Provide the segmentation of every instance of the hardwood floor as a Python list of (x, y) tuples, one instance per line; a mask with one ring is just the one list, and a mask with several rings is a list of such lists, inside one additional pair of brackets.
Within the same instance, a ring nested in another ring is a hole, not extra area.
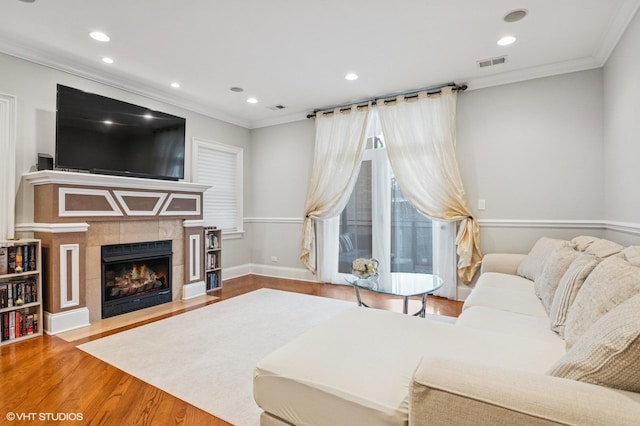
[[(79, 344), (217, 302), (211, 300), (198, 304), (194, 304), (174, 312), (69, 342), (55, 336), (44, 336), (0, 348), (0, 424), (61, 424), (106, 425), (228, 425), (228, 423), (97, 359), (76, 348)], [(356, 301), (352, 287), (295, 281), (256, 276), (248, 276), (225, 281), (223, 288), (215, 294), (223, 300), (261, 288), (271, 288), (345, 300)], [(463, 303), (429, 296), (427, 312), (458, 317)], [(401, 300), (370, 293), (362, 296), (367, 304), (401, 312), (402, 306)], [(10, 412), (26, 420), (12, 422)]]

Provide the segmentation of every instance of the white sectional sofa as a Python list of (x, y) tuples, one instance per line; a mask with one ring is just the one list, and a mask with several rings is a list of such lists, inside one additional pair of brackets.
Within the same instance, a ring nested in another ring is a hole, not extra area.
[(261, 360), (256, 367), (254, 377), (254, 398), (263, 411), (261, 425), (462, 425), (566, 424), (575, 425), (640, 425), (640, 248), (624, 248), (614, 243), (589, 237), (577, 237), (572, 242), (541, 238), (528, 255), (510, 254), (485, 255), (481, 275), (455, 324), (433, 321), (386, 311), (356, 307), (319, 325)]

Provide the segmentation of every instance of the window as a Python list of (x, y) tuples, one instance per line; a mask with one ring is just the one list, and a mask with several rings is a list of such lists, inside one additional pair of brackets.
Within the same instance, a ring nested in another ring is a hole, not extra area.
[(194, 181), (212, 186), (203, 194), (203, 218), (206, 226), (215, 226), (221, 229), (226, 237), (243, 234), (243, 211), (242, 207), (243, 191), (242, 171), (243, 159), (243, 148), (193, 138), (193, 159), (192, 164)]
[(339, 216), (318, 222), (317, 234), (319, 239), (318, 262), (321, 281), (345, 285), (345, 274), (350, 274), (352, 261), (360, 257), (374, 257), (380, 261), (380, 272), (430, 273), (443, 279), (444, 286), (434, 294), (449, 298), (456, 298), (456, 253), (455, 249), (456, 223), (433, 220), (421, 214), (406, 200), (394, 176), (386, 151), (384, 139), (374, 109), (369, 118), (368, 140), (364, 151), (358, 176), (348, 202)]
[(414, 208), (404, 197), (391, 170), (384, 146), (382, 135), (369, 139), (362, 161), (359, 175), (348, 203), (340, 216), (339, 235), (339, 257), (338, 272), (347, 274), (351, 272), (351, 263), (356, 257), (374, 257), (379, 260), (383, 271), (400, 272), (433, 273), (432, 221)]

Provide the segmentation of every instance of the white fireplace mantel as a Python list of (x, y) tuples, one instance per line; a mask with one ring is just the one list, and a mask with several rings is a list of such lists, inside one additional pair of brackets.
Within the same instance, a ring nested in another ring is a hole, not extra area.
[(173, 191), (186, 192), (198, 192), (203, 193), (211, 187), (208, 185), (190, 182), (140, 178), (75, 172), (71, 172), (52, 170), (39, 171), (23, 174), (23, 179), (34, 186), (50, 184), (77, 185), (116, 188), (122, 188)]

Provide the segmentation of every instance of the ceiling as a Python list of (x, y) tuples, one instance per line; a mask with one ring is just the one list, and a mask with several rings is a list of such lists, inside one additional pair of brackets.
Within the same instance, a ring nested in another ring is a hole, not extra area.
[[(261, 127), (299, 119), (318, 108), (450, 82), (465, 83), (473, 89), (603, 66), (640, 4), (640, 0), (442, 0), (225, 0), (3, 0), (0, 9), (0, 51), (92, 79), (249, 128)], [(526, 18), (514, 23), (504, 22), (504, 16), (517, 8), (528, 11)], [(506, 63), (480, 69), (476, 61), (507, 55)], [(109, 34), (111, 41), (104, 43), (90, 39), (89, 32), (96, 30)], [(510, 46), (497, 46), (497, 40), (504, 35), (514, 35), (518, 40)], [(344, 76), (352, 71), (360, 77), (348, 82)], [(101, 62), (104, 55), (115, 60), (111, 65)], [(247, 97), (255, 97), (259, 103), (247, 104)], [(232, 92), (231, 87), (244, 88), (244, 92)], [(169, 87), (172, 82), (180, 82), (180, 88)], [(284, 105), (285, 109), (273, 110), (275, 105)]]

